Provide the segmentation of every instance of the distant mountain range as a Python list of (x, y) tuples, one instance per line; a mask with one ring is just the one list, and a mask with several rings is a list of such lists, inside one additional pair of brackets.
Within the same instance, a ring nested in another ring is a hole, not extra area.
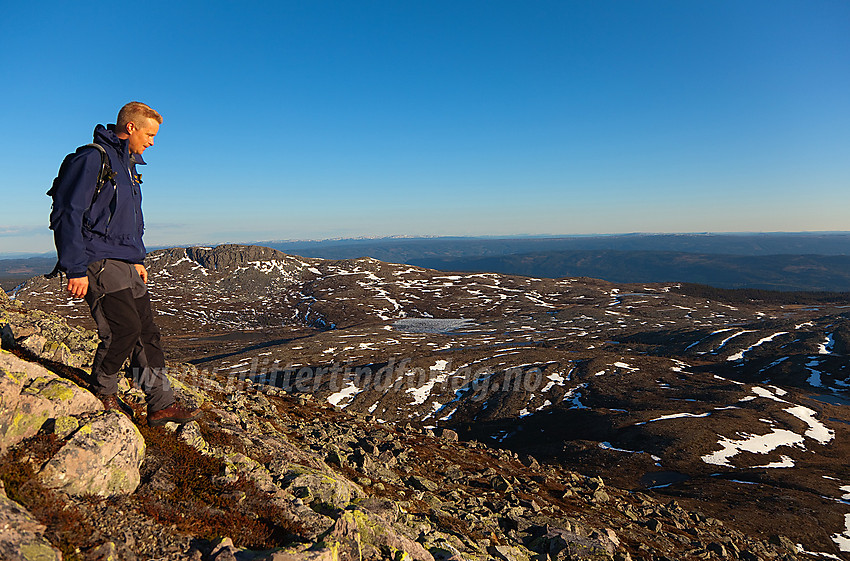
[(805, 232), (801, 233), (659, 234), (640, 234), (544, 237), (453, 237), (354, 239), (313, 241), (262, 242), (258, 243), (291, 254), (328, 259), (343, 259), (370, 257), (388, 262), (405, 263), (424, 258), (479, 257), (560, 251), (610, 250), (615, 251), (648, 251), (745, 255), (850, 255), (850, 232)]
[(547, 278), (588, 277), (623, 283), (648, 282), (683, 282), (703, 284), (721, 288), (754, 288), (766, 290), (797, 291), (850, 291), (850, 255), (737, 255), (692, 253), (665, 251), (634, 251), (586, 250), (582, 251), (557, 251), (486, 257), (428, 258), (411, 260), (411, 264), (444, 271), (489, 272)]
[(787, 291), (850, 291), (850, 232), (823, 233), (710, 234), (641, 234), (544, 238), (389, 238), (373, 240), (331, 240), (320, 242), (275, 242), (263, 244), (288, 253), (327, 259), (347, 259), (365, 257), (446, 271), (489, 272), (545, 278), (588, 277), (614, 282), (682, 282), (703, 284), (723, 288), (750, 288)]
[[(370, 257), (386, 262), (407, 264), (447, 271), (484, 271), (544, 278), (589, 277), (614, 282), (677, 282), (698, 283), (723, 288), (750, 288), (787, 291), (850, 291), (850, 232), (819, 232), (812, 233), (700, 234), (644, 234), (556, 237), (467, 238), (461, 237), (353, 239), (307, 242), (265, 242), (261, 245), (299, 256), (326, 259), (347, 259)], [(0, 285), (8, 291), (30, 277), (50, 271), (56, 258), (48, 256), (0, 260)]]

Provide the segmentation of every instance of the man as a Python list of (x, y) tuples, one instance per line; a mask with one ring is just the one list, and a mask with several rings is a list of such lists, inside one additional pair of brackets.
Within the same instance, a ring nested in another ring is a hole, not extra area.
[(109, 181), (99, 182), (104, 165), (100, 148), (90, 145), (79, 149), (64, 160), (50, 193), (54, 200), (50, 223), (58, 254), (58, 269), (68, 276), (67, 290), (74, 298), (85, 298), (96, 324), (101, 341), (96, 352), (92, 369), (93, 387), (107, 410), (132, 411), (117, 396), (119, 373), (127, 358), (132, 356), (135, 377), (146, 394), (149, 425), (157, 426), (170, 422), (185, 423), (198, 416), (199, 411), (185, 408), (176, 402), (165, 373), (165, 361), (158, 328), (154, 323), (150, 299), (146, 286), (148, 274), (143, 264), (146, 252), (142, 239), (144, 228), (141, 207), (141, 175), (136, 172), (136, 166), (144, 164), (142, 153), (151, 146), (162, 122), (160, 114), (141, 102), (130, 102), (120, 109), (115, 125), (97, 126), (94, 131), (94, 143), (103, 147), (113, 174)]

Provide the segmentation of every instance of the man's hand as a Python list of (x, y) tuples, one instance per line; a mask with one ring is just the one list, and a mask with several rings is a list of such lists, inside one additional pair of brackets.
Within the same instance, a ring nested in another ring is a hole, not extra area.
[(146, 284), (148, 279), (148, 273), (143, 265), (139, 264), (134, 264), (135, 267), (143, 282), (144, 283)]
[(67, 289), (71, 296), (77, 298), (84, 298), (88, 290), (89, 282), (87, 277), (81, 277), (77, 278), (69, 278), (68, 281)]

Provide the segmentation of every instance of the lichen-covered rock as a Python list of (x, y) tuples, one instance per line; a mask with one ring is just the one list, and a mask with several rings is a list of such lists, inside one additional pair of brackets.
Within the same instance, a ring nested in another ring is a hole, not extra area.
[(62, 439), (66, 438), (79, 428), (79, 421), (76, 417), (70, 416), (58, 416), (54, 421), (52, 429), (53, 434), (55, 434), (57, 438)]
[(132, 493), (140, 483), (139, 469), (144, 458), (145, 444), (142, 435), (131, 421), (123, 414), (113, 411), (107, 411), (94, 415), (74, 433), (69, 440), (45, 465), (40, 472), (40, 477), (46, 486), (56, 488), (73, 495), (94, 495), (106, 497)]
[(55, 548), (42, 536), (45, 526), (36, 521), (33, 517), (24, 507), (8, 498), (0, 480), (0, 559), (11, 561), (61, 561), (62, 557), (61, 553)]
[(273, 493), (278, 490), (269, 471), (255, 460), (241, 453), (228, 454), (220, 455), (225, 462), (225, 477), (235, 481), (239, 476), (243, 476), (253, 481), (259, 489), (263, 490), (269, 493)]
[(38, 356), (41, 355), (42, 351), (47, 343), (47, 339), (40, 334), (36, 333), (21, 340), (18, 343), (20, 347)]
[(419, 543), (398, 533), (386, 520), (371, 512), (355, 508), (342, 513), (326, 537), (326, 542), (337, 542), (341, 550), (345, 551), (350, 549), (349, 553), (355, 557), (359, 554), (363, 559), (379, 557), (382, 550), (390, 552), (391, 558), (402, 559), (412, 559), (416, 561), (434, 561), (434, 557)]
[(334, 525), (334, 520), (331, 518), (315, 511), (298, 499), (294, 499), (287, 497), (281, 492), (276, 494), (271, 502), (275, 507), (280, 509), (283, 517), (289, 522), (297, 523), (299, 527), (299, 535), (308, 540), (313, 541), (318, 540), (320, 536), (329, 532)]
[(16, 310), (10, 307), (4, 307), (0, 303), (0, 337), (2, 337), (2, 347), (8, 349), (18, 347), (23, 348), (41, 358), (63, 363), (78, 368), (89, 368), (99, 340), (95, 332), (69, 326), (66, 320), (55, 315), (36, 310), (30, 311)]
[(336, 547), (325, 547), (318, 544), (308, 544), (306, 545), (299, 545), (284, 549), (264, 553), (250, 561), (336, 561), (339, 559)]
[(80, 415), (104, 409), (102, 405), (94, 395), (66, 379), (59, 377), (38, 364), (25, 361), (8, 352), (0, 350), (0, 454), (5, 453), (7, 448), (26, 438), (34, 436), (47, 420), (61, 416)]
[[(197, 368), (192, 365), (182, 364), (178, 365), (169, 365), (166, 375), (177, 400), (192, 407), (201, 407), (207, 399), (207, 395), (203, 391), (184, 382), (191, 382), (197, 385), (201, 385), (204, 381), (203, 377), (199, 374)], [(207, 385), (213, 385), (207, 381)]]
[(525, 548), (518, 546), (496, 545), (488, 548), (488, 551), (494, 559), (504, 561), (530, 561), (534, 556), (534, 554)]
[(288, 489), (296, 496), (301, 497), (306, 502), (316, 502), (338, 508), (344, 508), (353, 500), (364, 495), (362, 489), (354, 483), (334, 472), (321, 472), (302, 466), (292, 464), (285, 480), (288, 482)]
[[(176, 433), (179, 438), (203, 454), (212, 454), (210, 447), (204, 439), (197, 421), (193, 421), (176, 427)], [(169, 428), (170, 423), (165, 426)]]
[(570, 559), (593, 560), (603, 560), (612, 559), (616, 549), (614, 543), (608, 534), (602, 534), (594, 532), (591, 536), (583, 536), (576, 532), (558, 528), (549, 528), (545, 534), (532, 541), (529, 546), (532, 550), (554, 557), (561, 555), (568, 554)]

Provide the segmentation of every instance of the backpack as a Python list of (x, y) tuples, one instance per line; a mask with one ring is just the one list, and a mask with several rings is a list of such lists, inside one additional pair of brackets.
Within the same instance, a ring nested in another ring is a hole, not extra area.
[[(116, 173), (112, 170), (107, 153), (102, 145), (95, 143), (91, 143), (77, 148), (75, 152), (66, 156), (61, 165), (57, 176), (54, 180), (51, 188), (46, 194), (54, 199), (51, 208), (51, 219), (55, 208), (56, 203), (55, 198), (56, 192), (62, 176), (70, 159), (78, 154), (85, 149), (90, 148), (95, 148), (100, 152), (101, 160), (101, 168), (98, 174), (94, 193), (88, 207), (87, 212), (91, 209), (97, 200), (107, 183), (112, 183), (112, 200), (110, 204), (110, 212), (114, 213), (117, 193), (117, 184), (115, 180)], [(50, 279), (55, 277), (61, 273), (59, 262), (57, 258), (57, 262), (53, 269), (50, 273), (44, 275), (45, 278)]]

